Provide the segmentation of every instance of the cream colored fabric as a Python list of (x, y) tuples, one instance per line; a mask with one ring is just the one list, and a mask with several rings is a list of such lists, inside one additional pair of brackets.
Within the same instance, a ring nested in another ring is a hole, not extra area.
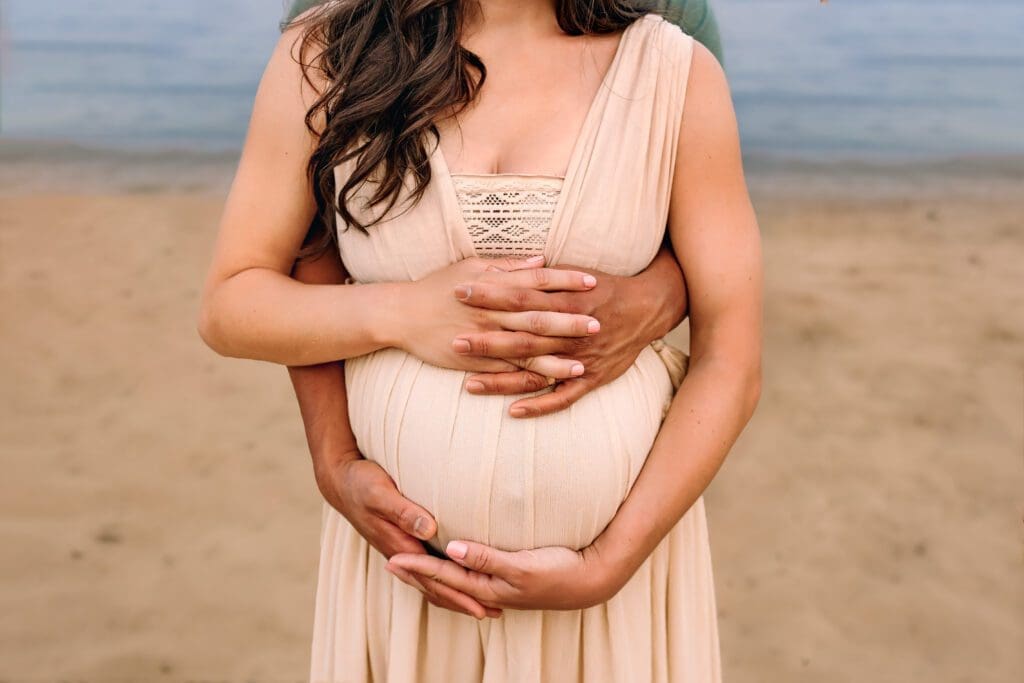
[[(461, 389), (466, 373), (428, 365), (398, 349), (386, 349), (345, 362), (351, 421), (362, 453), (384, 466), (403, 493), (432, 512), (439, 523), (437, 550), (454, 538), (478, 540), (510, 551), (554, 544), (580, 548), (590, 543), (613, 517), (643, 465), (688, 360), (683, 353), (660, 340), (645, 349), (624, 375), (586, 395), (567, 410), (535, 419), (512, 419), (506, 412), (516, 397), (474, 396)], [(713, 683), (720, 679), (715, 599), (703, 501), (699, 499), (619, 593), (605, 604), (578, 611), (508, 611), (500, 618), (481, 621), (434, 607), (383, 569), (385, 560), (325, 503), (313, 638), (311, 681), (465, 683), (662, 682)], [(655, 256), (664, 236), (679, 127), (693, 42), (677, 28), (651, 13), (626, 28), (605, 80), (587, 114), (552, 214), (544, 252), (550, 263), (569, 263), (629, 276), (643, 270)], [(431, 155), (432, 180), (418, 205), (397, 207), (386, 222), (367, 231), (347, 230), (340, 235), (341, 255), (355, 282), (413, 280), (475, 253), (445, 160), (436, 146)]]
[(503, 174), (452, 174), (451, 176), (464, 221), (475, 251), (480, 257), (527, 257), (543, 253), (551, 220), (564, 179), (556, 176), (501, 173)]

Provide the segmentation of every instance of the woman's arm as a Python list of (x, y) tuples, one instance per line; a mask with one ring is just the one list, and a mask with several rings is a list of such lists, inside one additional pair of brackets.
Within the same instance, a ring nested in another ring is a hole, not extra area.
[(303, 121), (317, 93), (302, 76), (298, 61), (300, 30), (293, 27), (282, 34), (265, 70), (257, 93), (244, 148), (220, 223), (219, 233), (201, 304), (199, 331), (203, 339), (220, 354), (300, 365), (329, 361), (367, 353), (388, 345), (394, 335), (386, 312), (398, 295), (393, 285), (387, 284), (346, 288), (340, 285), (313, 285), (299, 283), (288, 276), (316, 209), (305, 167), (317, 141)]
[(760, 233), (744, 179), (738, 133), (726, 78), (715, 58), (698, 43), (695, 47), (687, 105), (684, 114), (670, 208), (670, 231), (673, 247), (685, 271), (690, 290), (690, 360), (688, 369), (647, 460), (626, 501), (594, 545), (594, 552), (613, 567), (611, 586), (616, 592), (706, 489), (754, 411), (760, 398), (761, 376), (763, 275)]
[(737, 128), (725, 78), (717, 61), (703, 46), (695, 46), (671, 199), (670, 226), (672, 244), (685, 271), (690, 294), (691, 364), (640, 474), (612, 521), (592, 545), (580, 552), (554, 547), (510, 554), (472, 542), (452, 541), (446, 552), (458, 562), (399, 554), (390, 559), (389, 567), (434, 577), (492, 607), (574, 609), (604, 602), (617, 592), (704, 491), (753, 412), (760, 395), (761, 365), (762, 273), (760, 235), (743, 176)]
[[(283, 33), (261, 80), (242, 157), (223, 214), (213, 260), (203, 294), (199, 324), (200, 336), (215, 350), (224, 355), (270, 361), (292, 366), (322, 363), (361, 355), (386, 347), (398, 347), (436, 365), (480, 372), (516, 370), (522, 365), (556, 378), (573, 377), (575, 361), (549, 355), (526, 359), (522, 364), (495, 359), (461, 356), (453, 350), (450, 343), (457, 333), (497, 329), (523, 332), (543, 328), (550, 337), (576, 337), (589, 335), (590, 316), (544, 311), (481, 311), (461, 304), (452, 293), (457, 283), (499, 280), (528, 288), (584, 291), (593, 287), (590, 276), (580, 272), (542, 268), (539, 263), (518, 262), (506, 265), (507, 272), (489, 271), (485, 259), (466, 259), (416, 282), (362, 284), (356, 287), (333, 284), (304, 284), (288, 276), (316, 209), (306, 167), (317, 138), (305, 125), (305, 114), (323, 84), (307, 83), (297, 59), (302, 29), (294, 26)], [(537, 271), (542, 271), (543, 286), (537, 284)]]

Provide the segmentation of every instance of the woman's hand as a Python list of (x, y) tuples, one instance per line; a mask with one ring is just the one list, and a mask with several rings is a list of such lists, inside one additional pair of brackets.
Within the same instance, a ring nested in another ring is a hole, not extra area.
[[(529, 307), (520, 307), (514, 310), (499, 310), (465, 305), (464, 301), (477, 291), (512, 290), (532, 294), (551, 292), (584, 292), (598, 285), (595, 276), (579, 271), (544, 268), (542, 258), (524, 260), (469, 258), (437, 271), (418, 281), (401, 284), (395, 304), (399, 314), (395, 322), (402, 328), (395, 332), (393, 345), (433, 365), (477, 372), (506, 372), (527, 369), (543, 376), (559, 379), (575, 377), (584, 373), (586, 367), (574, 358), (554, 357), (553, 350), (563, 348), (566, 338), (583, 338), (596, 335), (601, 325), (591, 316), (573, 312), (562, 312), (548, 308), (536, 310)], [(477, 356), (461, 352), (462, 344), (456, 338), (480, 332), (492, 332), (511, 342), (503, 346), (502, 353)]]
[(465, 541), (451, 541), (445, 549), (450, 560), (419, 554), (398, 553), (391, 558), (385, 567), (403, 582), (416, 586), (421, 580), (432, 580), (471, 598), (490, 608), (576, 610), (606, 602), (626, 584), (600, 557), (591, 546), (580, 551), (555, 546), (515, 552), (504, 552), (482, 544)]
[[(633, 277), (617, 276), (582, 268), (566, 266), (595, 276), (597, 286), (581, 291), (545, 291), (514, 288), (498, 280), (479, 283), (463, 300), (464, 304), (486, 310), (512, 310), (557, 311), (588, 315), (600, 321), (601, 334), (565, 338), (526, 336), (497, 331), (458, 334), (456, 352), (471, 358), (498, 358), (512, 355), (563, 354), (585, 366), (584, 375), (560, 382), (551, 392), (517, 401), (509, 407), (513, 417), (532, 417), (564, 409), (590, 391), (617, 378), (632, 365), (643, 348), (679, 324), (686, 314), (687, 292), (681, 271), (670, 249), (664, 246), (647, 270)], [(538, 390), (548, 385), (547, 377), (522, 369), (509, 372), (493, 371), (468, 377), (466, 387), (472, 394), (515, 394)]]

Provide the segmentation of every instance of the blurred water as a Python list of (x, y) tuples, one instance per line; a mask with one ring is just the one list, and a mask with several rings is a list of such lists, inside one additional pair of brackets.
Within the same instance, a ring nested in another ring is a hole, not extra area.
[(913, 157), (976, 154), (1019, 154), (1024, 152), (1024, 0), (834, 0), (823, 6), (815, 0), (720, 0), (715, 3), (726, 44), (725, 58), (747, 149), (785, 154), (836, 157)]
[[(823, 6), (816, 0), (713, 0), (725, 38), (726, 59), (747, 152), (823, 158), (908, 158), (971, 154), (1024, 154), (1024, 3), (1019, 0), (834, 0)], [(177, 0), (173, 2), (150, 0), (0, 0), (3, 28), (0, 56), (0, 130), (5, 136), (58, 138), (105, 146), (235, 149), (241, 142), (258, 78), (275, 40), (284, 0)]]

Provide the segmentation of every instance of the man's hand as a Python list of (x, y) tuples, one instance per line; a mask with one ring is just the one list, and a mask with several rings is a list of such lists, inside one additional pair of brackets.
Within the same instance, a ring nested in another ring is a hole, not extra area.
[[(334, 465), (317, 468), (316, 477), (318, 487), (327, 502), (342, 514), (364, 539), (385, 556), (389, 558), (397, 554), (427, 556), (422, 542), (431, 539), (436, 533), (436, 523), (427, 511), (401, 495), (390, 476), (377, 464), (356, 454), (356, 457), (339, 458)], [(426, 577), (418, 576), (411, 582), (432, 604), (464, 613), (478, 618), (500, 616), (502, 610), (487, 607), (457, 590)]]
[[(482, 309), (509, 311), (556, 311), (593, 317), (600, 322), (600, 333), (575, 337), (546, 337), (506, 331), (487, 331), (457, 335), (453, 344), (455, 351), (465, 356), (499, 358), (535, 356), (545, 354), (570, 357), (584, 366), (585, 374), (559, 382), (551, 392), (517, 401), (509, 407), (513, 417), (532, 417), (562, 410), (590, 391), (617, 378), (632, 365), (643, 348), (675, 327), (685, 317), (687, 298), (685, 282), (670, 249), (665, 246), (647, 270), (634, 277), (617, 276), (574, 266), (565, 266), (576, 272), (589, 273), (597, 279), (597, 285), (584, 291), (544, 291), (485, 282), (474, 284), (466, 296), (460, 299), (464, 304)], [(549, 379), (539, 372), (519, 371), (477, 373), (467, 379), (466, 390), (480, 394), (515, 394), (536, 391), (549, 385)]]

